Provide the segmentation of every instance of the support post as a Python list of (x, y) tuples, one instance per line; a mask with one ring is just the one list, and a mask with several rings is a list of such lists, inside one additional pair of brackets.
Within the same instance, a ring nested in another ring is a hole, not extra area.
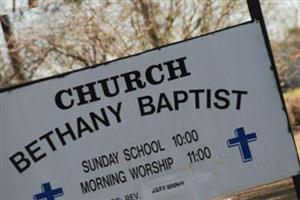
[(258, 20), (260, 22), (264, 38), (265, 38), (265, 42), (268, 52), (269, 57), (272, 65), (275, 67), (274, 57), (273, 56), (270, 43), (269, 40), (265, 23), (259, 0), (247, 0), (248, 9), (251, 17), (252, 21)]
[(293, 179), (294, 184), (295, 188), (296, 196), (297, 194), (297, 199), (299, 199), (300, 200), (300, 174), (297, 175), (292, 177)]
[[(271, 69), (273, 70), (275, 78), (277, 83), (278, 91), (280, 91), (280, 95), (284, 111), (285, 111), (288, 122), (288, 127), (287, 127), (292, 136), (296, 150), (297, 153), (297, 151), (295, 139), (293, 136), (292, 130), (290, 125), (289, 120), (287, 113), (287, 109), (285, 105), (280, 85), (280, 81), (278, 75), (274, 59), (270, 43), (264, 19), (259, 0), (247, 0), (247, 3), (249, 11), (252, 21), (254, 21), (258, 20), (260, 23), (262, 31), (264, 37), (264, 41), (268, 52), (269, 59), (271, 63)], [(297, 198), (300, 200), (300, 172), (299, 174), (292, 177), (295, 186), (295, 190), (297, 195)], [(299, 153), (297, 154), (298, 158), (298, 164), (299, 162)]]

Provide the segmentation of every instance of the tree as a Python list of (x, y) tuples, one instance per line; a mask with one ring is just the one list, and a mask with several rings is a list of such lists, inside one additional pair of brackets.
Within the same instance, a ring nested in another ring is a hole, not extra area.
[[(21, 82), (67, 71), (97, 64), (116, 58), (130, 55), (176, 41), (196, 36), (214, 30), (226, 27), (239, 22), (243, 20), (247, 11), (246, 5), (241, 1), (233, 1), (229, 0), (219, 1), (213, 1), (209, 0), (201, 1), (194, 0), (188, 1), (173, 0), (161, 1), (140, 0), (115, 2), (109, 1), (75, 1), (52, 1), (48, 3), (41, 4), (39, 8), (14, 22), (16, 27), (15, 32), (16, 37), (14, 45), (12, 49), (19, 51), (20, 59), (23, 63), (17, 63), (14, 68), (19, 69), (25, 73), (23, 78), (17, 78), (17, 82)], [(6, 86), (10, 84), (2, 80), (2, 85)], [(30, 22), (26, 20), (26, 16), (32, 17)]]
[(276, 62), (278, 69), (278, 71), (281, 82), (282, 89), (285, 91), (289, 89), (300, 87), (300, 32), (300, 28), (296, 27), (295, 27), (288, 30), (287, 34), (282, 41), (273, 42), (274, 56), (276, 58)]
[[(0, 15), (0, 22), (4, 37), (6, 47), (8, 50), (8, 56), (10, 61), (10, 65), (13, 70), (13, 73), (8, 75), (9, 74), (0, 76), (1, 78), (2, 83), (4, 86), (14, 82), (15, 79), (17, 83), (27, 81), (28, 79), (25, 74), (23, 70), (23, 59), (20, 55), (20, 50), (18, 47), (18, 43), (16, 39), (12, 23), (10, 17), (11, 16), (7, 14), (5, 15)], [(32, 8), (37, 6), (37, 0), (28, 0), (28, 8)], [(16, 0), (12, 0), (12, 12), (15, 13), (17, 9)], [(2, 66), (6, 66), (6, 63), (2, 61)]]
[[(6, 43), (9, 54), (10, 59), (11, 61), (11, 65), (14, 71), (14, 77), (20, 81), (21, 82), (27, 81), (26, 80), (25, 76), (22, 70), (22, 59), (19, 55), (19, 54), (16, 42), (17, 44), (17, 42), (13, 32), (13, 29), (8, 15), (3, 15), (5, 16), (0, 16), (0, 21), (2, 29), (4, 34), (4, 38)], [(12, 79), (10, 79), (5, 80), (8, 81)]]

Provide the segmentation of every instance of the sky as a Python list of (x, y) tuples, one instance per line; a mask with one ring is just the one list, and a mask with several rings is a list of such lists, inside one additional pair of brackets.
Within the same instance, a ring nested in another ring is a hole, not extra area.
[[(272, 4), (276, 5), (276, 11), (273, 13), (277, 13), (273, 16), (269, 16), (265, 14), (265, 19), (269, 33), (271, 38), (282, 37), (281, 29), (283, 28), (271, 22), (275, 18), (285, 19), (283, 23), (282, 22), (283, 26), (287, 26), (289, 27), (294, 25), (295, 23), (295, 16), (294, 12), (290, 12), (291, 10), (295, 10), (295, 8), (298, 8), (298, 17), (296, 22), (300, 28), (300, 0), (260, 0), (264, 13), (270, 12), (271, 11), (266, 8), (264, 8), (264, 4)], [(0, 0), (0, 15), (8, 14), (12, 14), (13, 0)], [(17, 12), (24, 12), (28, 10), (28, 0), (16, 0), (16, 8)], [(56, 1), (54, 0), (43, 0), (45, 1), (38, 0), (39, 4), (51, 1)], [(90, 0), (93, 1), (102, 1), (100, 0)], [(60, 0), (55, 0), (58, 1), (62, 1)], [(221, 1), (223, 0), (219, 0), (217, 1)]]

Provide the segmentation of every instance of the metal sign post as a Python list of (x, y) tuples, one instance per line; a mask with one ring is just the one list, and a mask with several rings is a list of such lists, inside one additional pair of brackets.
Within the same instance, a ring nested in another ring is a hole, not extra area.
[[(283, 97), (280, 85), (280, 81), (278, 75), (276, 66), (273, 55), (269, 39), (264, 19), (259, 0), (247, 0), (248, 7), (249, 11), (252, 21), (258, 20), (260, 23), (262, 31), (264, 37), (264, 41), (267, 49), (269, 58), (272, 66), (270, 66), (274, 73), (274, 77), (275, 76), (278, 89), (280, 92), (283, 108), (286, 114), (287, 114), (287, 110), (284, 101), (284, 97)], [(290, 126), (290, 123), (288, 123), (288, 128), (292, 135), (292, 130)]]
[[(252, 21), (259, 20), (263, 34), (265, 42), (266, 47), (268, 51), (269, 58), (271, 62), (272, 66), (271, 67), (274, 73), (279, 91), (281, 91), (280, 85), (280, 83), (278, 75), (277, 70), (272, 52), (272, 51), (265, 24), (264, 19), (259, 0), (247, 0), (247, 3), (249, 11)], [(297, 194), (297, 198), (300, 199), (300, 174), (297, 175), (292, 177), (293, 179), (294, 184), (296, 193)], [(280, 93), (281, 97), (283, 108), (286, 114), (287, 114), (286, 106), (285, 106), (283, 97), (282, 92)], [(288, 128), (291, 134), (292, 134), (292, 130), (289, 122), (288, 124)], [(295, 139), (294, 137), (293, 137), (295, 145), (296, 147)], [(299, 152), (298, 154), (298, 162), (299, 160)]]
[(298, 173), (298, 175), (291, 177), (293, 178), (293, 182), (295, 187), (295, 191), (298, 199), (300, 199), (300, 176)]

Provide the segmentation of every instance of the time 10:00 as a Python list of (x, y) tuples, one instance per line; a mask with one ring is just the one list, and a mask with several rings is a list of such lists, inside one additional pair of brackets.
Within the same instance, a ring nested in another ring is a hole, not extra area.
[(199, 136), (197, 131), (193, 129), (194, 130), (188, 131), (184, 132), (186, 133), (181, 134), (177, 134), (173, 136), (172, 135), (172, 140), (173, 140), (176, 147), (191, 143), (196, 142), (199, 140)]

